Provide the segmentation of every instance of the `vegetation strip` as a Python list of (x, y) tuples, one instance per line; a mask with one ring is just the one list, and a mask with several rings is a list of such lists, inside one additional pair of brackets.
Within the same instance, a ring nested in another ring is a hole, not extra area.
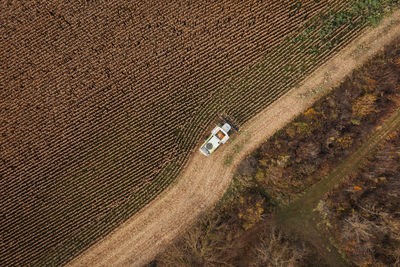
[[(351, 200), (348, 204), (340, 198), (342, 204), (329, 214), (320, 202), (316, 208), (324, 216), (322, 221), (303, 221), (291, 225), (299, 231), (304, 230), (299, 240), (290, 233), (281, 233), (287, 228), (285, 224), (275, 223), (275, 231), (271, 216), (276, 207), (282, 207), (303, 197), (303, 192), (331, 173), (351, 155), (356, 156), (358, 149), (376, 137), (376, 131), (386, 128), (385, 118), (399, 111), (400, 39), (396, 39), (381, 52), (345, 80), (340, 86), (325, 96), (254, 151), (239, 166), (238, 174), (234, 176), (234, 182), (216, 209), (201, 216), (197, 224), (154, 263), (156, 266), (185, 265), (192, 263), (203, 265), (257, 265), (264, 266), (270, 264), (296, 263), (300, 266), (323, 265), (325, 258), (333, 266), (347, 265), (342, 258), (343, 251), (336, 252), (337, 244), (334, 239), (321, 236), (320, 229), (311, 225), (329, 225), (326, 216), (335, 216), (336, 212), (348, 214), (354, 207)], [(397, 261), (389, 258), (392, 253), (399, 255), (384, 239), (381, 243), (374, 243), (374, 239), (364, 242), (365, 238), (375, 233), (366, 230), (381, 229), (380, 238), (384, 238), (386, 228), (391, 226), (395, 237), (391, 244), (396, 246), (399, 234), (396, 227), (396, 212), (388, 225), (388, 216), (382, 213), (383, 222), (378, 220), (376, 226), (366, 220), (365, 209), (377, 213), (380, 209), (363, 205), (360, 221), (349, 218), (351, 223), (364, 227), (357, 230), (358, 236), (362, 235), (362, 239), (346, 239), (349, 243), (341, 243), (347, 251), (358, 251), (358, 244), (372, 253), (368, 259), (356, 261), (364, 254), (357, 254), (355, 264), (363, 262), (374, 264), (371, 243), (380, 253), (380, 258), (387, 256), (385, 263), (389, 265)], [(379, 173), (390, 179), (384, 168), (391, 168), (383, 164), (376, 175), (368, 169), (365, 174), (372, 183), (371, 188), (360, 184), (344, 191), (352, 199), (356, 196), (368, 196), (377, 183), (375, 177), (384, 184), (385, 178), (380, 178)], [(240, 153), (240, 149), (246, 149), (246, 138), (242, 136), (243, 143), (233, 140), (233, 153)], [(302, 243), (301, 239), (308, 239), (319, 251)], [(329, 84), (333, 81), (323, 79), (320, 90), (324, 89), (323, 85)], [(344, 223), (347, 227), (346, 233), (352, 232), (347, 222), (340, 222), (339, 228)], [(391, 179), (391, 184), (396, 186), (398, 181)], [(356, 45), (354, 50), (348, 52), (349, 56), (358, 49)], [(253, 133), (258, 131), (244, 132), (254, 137)], [(397, 203), (398, 199), (392, 199), (390, 203)], [(385, 244), (385, 249), (381, 249), (381, 244)], [(341, 212), (344, 204), (345, 211)], [(384, 228), (380, 227), (384, 223)]]
[[(341, 266), (345, 265), (341, 260), (341, 256), (326, 238), (318, 234), (318, 231), (313, 217), (315, 216), (314, 211), (318, 203), (324, 196), (328, 192), (335, 188), (345, 177), (358, 168), (363, 161), (374, 151), (381, 142), (400, 127), (400, 108), (392, 116), (376, 130), (373, 134), (355, 153), (350, 156), (327, 177), (323, 179), (317, 184), (308, 190), (297, 200), (292, 203), (287, 207), (283, 207), (279, 209), (275, 218), (279, 224), (298, 234), (312, 243), (316, 243), (315, 247), (321, 251), (331, 266)], [(319, 240), (321, 243), (317, 244)]]
[[(178, 233), (182, 233), (198, 214), (214, 204), (226, 189), (236, 166), (245, 155), (254, 149), (277, 130), (292, 120), (294, 116), (313, 103), (317, 97), (342, 81), (346, 75), (350, 74), (355, 66), (359, 66), (378, 51), (383, 48), (383, 44), (388, 44), (400, 32), (396, 23), (391, 25), (390, 31), (383, 34), (382, 28), (397, 19), (389, 18), (376, 29), (368, 31), (357, 42), (371, 47), (355, 60), (350, 54), (358, 48), (357, 43), (354, 43), (325, 66), (312, 75), (303, 85), (287, 94), (249, 122), (246, 127), (241, 128), (241, 134), (232, 139), (231, 144), (217, 152), (223, 156), (208, 160), (195, 153), (179, 182), (169, 189), (146, 209), (135, 216), (111, 235), (90, 249), (83, 255), (72, 262), (72, 266), (101, 264), (106, 265), (122, 265), (127, 264), (140, 265), (151, 259), (160, 250), (164, 249), (167, 245)], [(243, 144), (241, 149), (236, 152), (230, 165), (223, 167), (224, 157), (234, 152), (236, 145)], [(243, 142), (247, 135), (251, 136), (251, 141)], [(331, 75), (331, 79), (325, 79), (328, 71)], [(319, 89), (318, 93), (313, 93), (315, 89)]]
[[(371, 19), (379, 19), (388, 7), (395, 7), (397, 1), (351, 1), (316, 2), (309, 0), (298, 6), (277, 1), (258, 6), (245, 2), (226, 8), (226, 3), (218, 3), (214, 6), (190, 3), (186, 5), (178, 1), (165, 4), (153, 3), (88, 2), (80, 5), (54, 2), (47, 5), (15, 3), (6, 3), (0, 17), (2, 40), (5, 61), (1, 79), (2, 101), (2, 163), (1, 167), (3, 199), (2, 206), (2, 223), (6, 228), (0, 253), (4, 265), (17, 264), (63, 264), (112, 230), (151, 201), (175, 179), (184, 166), (207, 126), (221, 110), (242, 124), (286, 92), (309, 72), (332, 56), (334, 51), (356, 37)], [(289, 47), (305, 49), (291, 66), (282, 67), (281, 63), (295, 53), (287, 49), (281, 50), (283, 33), (293, 31), (295, 35), (308, 28), (312, 40), (301, 40)], [(361, 20), (360, 24), (333, 15), (343, 7), (352, 11), (351, 15)], [(331, 32), (320, 34), (323, 25), (329, 25)], [(319, 13), (330, 15), (312, 20)], [(267, 63), (275, 76), (268, 76)], [(262, 47), (258, 49), (243, 44), (249, 43)], [(300, 74), (303, 61), (308, 63), (303, 69), (304, 73)], [(188, 14), (188, 18), (181, 17), (177, 14)]]
[(400, 255), (399, 244), (400, 240), (399, 221), (400, 206), (396, 203), (400, 201), (399, 193), (400, 151), (400, 128), (395, 133), (391, 134), (367, 160), (353, 173), (342, 180), (340, 184), (328, 193), (318, 204), (316, 210), (316, 217), (318, 230), (328, 236), (331, 244), (344, 256), (358, 265), (363, 266), (369, 265), (376, 266), (397, 266), (400, 262)]

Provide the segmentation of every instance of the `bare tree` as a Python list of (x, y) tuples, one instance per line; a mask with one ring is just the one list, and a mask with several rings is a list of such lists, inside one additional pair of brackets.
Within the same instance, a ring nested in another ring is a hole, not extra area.
[(368, 241), (372, 237), (373, 223), (363, 218), (356, 214), (352, 214), (350, 218), (344, 220), (345, 223), (343, 228), (342, 237), (343, 239), (348, 240), (353, 240), (359, 243), (362, 241)]
[(231, 242), (227, 242), (225, 238), (226, 228), (225, 230), (226, 224), (220, 224), (221, 219), (218, 214), (212, 213), (203, 216), (198, 224), (190, 228), (180, 241), (170, 246), (168, 250), (161, 254), (157, 260), (158, 265), (163, 266), (231, 266), (226, 260), (226, 256), (231, 249)]
[(282, 233), (274, 228), (273, 227), (267, 235), (262, 239), (260, 244), (256, 247), (254, 251), (255, 257), (255, 262), (253, 262), (251, 266), (266, 266), (271, 267), (290, 266), (298, 266), (298, 264), (307, 252), (304, 245), (299, 246), (291, 244), (288, 240), (286, 240)]

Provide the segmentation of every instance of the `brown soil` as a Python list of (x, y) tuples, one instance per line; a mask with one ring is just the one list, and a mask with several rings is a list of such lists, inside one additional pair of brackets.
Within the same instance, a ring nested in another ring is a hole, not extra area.
[(207, 158), (196, 152), (190, 159), (186, 168), (173, 186), (163, 193), (153, 202), (105, 238), (70, 263), (71, 266), (139, 266), (148, 262), (168, 245), (176, 236), (185, 231), (201, 212), (211, 207), (221, 198), (229, 184), (237, 166), (244, 157), (275, 132), (282, 127), (333, 87), (337, 86), (352, 70), (360, 66), (373, 55), (400, 35), (400, 10), (391, 17), (386, 19), (377, 27), (366, 31), (363, 35), (337, 54), (332, 60), (322, 66), (307, 79), (302, 84), (299, 88), (293, 89), (260, 113), (244, 125), (239, 133), (217, 151), (215, 155)]

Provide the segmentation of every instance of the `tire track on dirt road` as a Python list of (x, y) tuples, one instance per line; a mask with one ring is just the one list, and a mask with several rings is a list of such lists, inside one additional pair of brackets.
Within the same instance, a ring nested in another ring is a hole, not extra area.
[[(400, 11), (385, 19), (376, 27), (365, 30), (363, 34), (339, 52), (329, 61), (319, 68), (305, 80), (301, 84), (298, 88), (294, 88), (246, 123), (239, 134), (233, 136), (231, 141), (222, 147), (212, 156), (207, 158), (195, 151), (190, 158), (186, 167), (176, 181), (145, 208), (136, 214), (109, 235), (70, 262), (68, 266), (141, 266), (152, 260), (155, 256), (166, 248), (177, 236), (185, 231), (196, 219), (200, 213), (213, 207), (223, 195), (230, 183), (237, 166), (247, 155), (278, 130), (282, 128), (296, 116), (337, 85), (355, 69), (359, 67), (385, 46), (400, 35)], [(233, 160), (228, 166), (225, 161), (228, 156)], [(360, 46), (369, 48), (359, 53)]]

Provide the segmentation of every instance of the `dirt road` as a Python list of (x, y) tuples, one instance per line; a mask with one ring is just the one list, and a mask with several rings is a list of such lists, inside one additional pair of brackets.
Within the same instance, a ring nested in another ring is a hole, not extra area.
[[(299, 88), (294, 88), (248, 122), (241, 128), (241, 132), (208, 159), (195, 150), (185, 169), (175, 183), (155, 200), (109, 235), (68, 264), (72, 266), (140, 266), (150, 261), (160, 252), (178, 235), (190, 226), (201, 212), (212, 207), (222, 196), (227, 188), (238, 165), (242, 159), (263, 142), (332, 88), (336, 86), (354, 69), (360, 66), (374, 54), (395, 38), (400, 36), (400, 10), (382, 22), (378, 27), (366, 30), (364, 34), (351, 43), (331, 60), (322, 66), (301, 84)], [(229, 166), (225, 163), (227, 158), (232, 158)]]

